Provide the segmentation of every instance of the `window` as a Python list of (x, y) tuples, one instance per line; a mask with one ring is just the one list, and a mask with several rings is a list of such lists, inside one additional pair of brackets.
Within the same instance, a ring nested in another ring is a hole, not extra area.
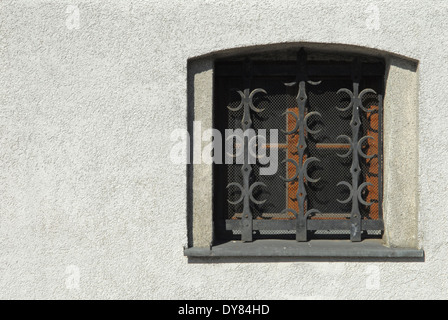
[[(294, 238), (298, 241), (306, 241), (310, 239), (350, 239), (357, 242), (367, 237), (380, 237), (384, 227), (381, 210), (382, 176), (381, 122), (384, 73), (384, 62), (380, 59), (357, 57), (347, 57), (343, 60), (320, 59), (301, 50), (297, 54), (294, 60), (274, 60), (246, 57), (215, 62), (215, 82), (214, 125), (228, 141), (233, 140), (231, 156), (241, 155), (241, 163), (214, 164), (214, 194), (215, 234), (218, 239), (240, 239), (244, 241), (267, 238)], [(278, 168), (273, 173), (264, 175), (260, 173), (264, 166), (260, 161), (263, 156), (269, 158), (271, 152), (277, 152), (277, 156), (270, 159), (279, 163), (270, 165)], [(239, 128), (244, 132), (253, 128), (252, 137), (246, 133), (246, 138), (228, 134)], [(274, 142), (270, 134), (274, 129), (278, 134)], [(227, 148), (222, 154), (230, 155)], [(250, 152), (255, 155), (250, 162)]]
[[(423, 258), (423, 250), (419, 249), (418, 216), (418, 142), (418, 129), (418, 62), (371, 49), (336, 45), (308, 44), (304, 50), (293, 44), (280, 44), (271, 52), (267, 47), (235, 49), (188, 60), (188, 130), (191, 150), (187, 173), (187, 210), (188, 244), (183, 253), (189, 257), (252, 257), (256, 256), (335, 257)], [(195, 161), (195, 154), (212, 156), (213, 161)], [(209, 127), (219, 134), (208, 134)]]

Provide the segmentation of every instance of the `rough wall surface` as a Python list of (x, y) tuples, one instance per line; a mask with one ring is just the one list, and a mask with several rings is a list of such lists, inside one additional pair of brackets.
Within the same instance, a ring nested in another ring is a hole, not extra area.
[[(0, 6), (0, 298), (125, 299), (185, 298), (189, 299), (240, 298), (272, 299), (317, 298), (448, 298), (446, 267), (448, 260), (447, 230), (448, 181), (448, 103), (446, 97), (448, 78), (447, 51), (448, 1), (367, 1), (363, 0), (245, 1), (92, 1), (31, 1), (1, 1)], [(183, 246), (187, 244), (186, 199), (186, 167), (170, 163), (170, 133), (175, 129), (187, 127), (187, 59), (220, 50), (282, 42), (307, 42), (340, 43), (384, 50), (419, 61), (419, 112), (418, 116), (419, 138), (419, 241), (425, 252), (425, 262), (283, 260), (255, 261), (240, 260), (191, 263), (183, 255)]]

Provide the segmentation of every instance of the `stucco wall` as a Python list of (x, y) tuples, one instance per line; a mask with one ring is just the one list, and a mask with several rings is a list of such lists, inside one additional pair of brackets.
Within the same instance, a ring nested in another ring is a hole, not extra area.
[[(448, 181), (448, 103), (446, 98), (448, 74), (447, 59), (448, 2), (444, 1), (332, 1), (138, 1), (1, 1), (0, 9), (0, 298), (233, 298), (289, 299), (297, 298), (448, 298), (446, 267), (448, 260), (447, 230)], [(187, 246), (187, 192), (186, 166), (170, 164), (171, 130), (187, 127), (187, 59), (222, 50), (283, 42), (339, 43), (372, 48), (418, 60), (418, 131), (419, 153), (418, 241), (425, 251), (425, 262), (285, 260), (213, 260), (209, 263), (190, 263), (183, 255), (183, 246)], [(367, 18), (367, 12), (378, 12), (378, 20)]]

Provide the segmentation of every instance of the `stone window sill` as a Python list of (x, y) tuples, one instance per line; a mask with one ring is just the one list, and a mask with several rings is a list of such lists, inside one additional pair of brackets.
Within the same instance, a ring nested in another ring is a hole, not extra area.
[(244, 243), (240, 241), (231, 241), (206, 248), (193, 247), (184, 249), (184, 255), (188, 257), (199, 257), (203, 258), (210, 257), (303, 257), (326, 258), (412, 258), (418, 260), (424, 260), (424, 252), (422, 249), (410, 248), (396, 248), (386, 247), (380, 239), (367, 239), (360, 242), (352, 242), (348, 240), (313, 240), (306, 242), (299, 242), (292, 240), (257, 240), (253, 242)]

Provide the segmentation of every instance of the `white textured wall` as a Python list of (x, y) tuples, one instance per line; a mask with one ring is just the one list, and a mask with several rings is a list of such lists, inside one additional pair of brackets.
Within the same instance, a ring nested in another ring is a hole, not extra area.
[[(447, 267), (448, 195), (448, 99), (447, 1), (365, 1), (361, 0), (253, 1), (92, 1), (4, 1), (0, 1), (0, 298), (236, 298), (289, 299), (294, 298), (448, 298)], [(170, 133), (174, 128), (186, 128), (187, 86), (187, 59), (215, 51), (243, 46), (302, 41), (352, 44), (388, 51), (419, 60), (419, 132), (420, 147), (419, 204), (420, 208), (419, 237), (426, 256), (424, 262), (327, 262), (309, 261), (200, 263), (190, 264), (182, 252), (186, 242), (186, 167), (169, 163)], [(74, 28), (66, 7), (70, 5), (78, 6), (80, 15), (79, 29)], [(379, 28), (365, 17), (370, 4), (379, 8)]]

